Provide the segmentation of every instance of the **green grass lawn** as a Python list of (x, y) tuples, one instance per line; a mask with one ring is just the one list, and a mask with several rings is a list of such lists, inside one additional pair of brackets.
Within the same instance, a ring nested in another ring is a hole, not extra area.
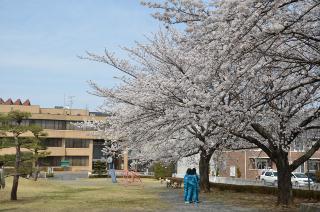
[(104, 211), (108, 210), (121, 211), (135, 211), (148, 210), (150, 211), (161, 208), (166, 207), (166, 204), (162, 203), (159, 199), (158, 193), (159, 189), (164, 189), (159, 182), (151, 179), (143, 179), (143, 184), (138, 183), (126, 185), (121, 183), (117, 184), (112, 184), (110, 179), (87, 179), (72, 181), (53, 181), (41, 179), (37, 182), (21, 178), (19, 182), (18, 197), (18, 201), (10, 201), (10, 194), (12, 178), (6, 180), (7, 184), (5, 190), (0, 190), (0, 211), (77, 211), (84, 212), (89, 210), (92, 211)]

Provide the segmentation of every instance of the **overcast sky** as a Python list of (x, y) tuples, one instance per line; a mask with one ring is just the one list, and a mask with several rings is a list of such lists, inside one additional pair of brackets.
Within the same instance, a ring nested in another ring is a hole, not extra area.
[(87, 81), (92, 80), (105, 87), (114, 87), (118, 81), (112, 77), (120, 74), (105, 64), (78, 59), (77, 55), (85, 55), (85, 50), (97, 53), (103, 53), (104, 48), (117, 53), (121, 56), (126, 56), (120, 51), (119, 46), (129, 47), (134, 45), (134, 41), (143, 41), (145, 35), (149, 35), (160, 28), (160, 24), (150, 16), (153, 11), (140, 5), (139, 0), (0, 0), (0, 98), (6, 99), (10, 97), (14, 100), (18, 98), (23, 100), (30, 99), (31, 103), (45, 107), (52, 107), (64, 104), (64, 95), (69, 103), (67, 96), (73, 96), (73, 108), (88, 108), (93, 112), (103, 103), (103, 99), (88, 94), (89, 87)]

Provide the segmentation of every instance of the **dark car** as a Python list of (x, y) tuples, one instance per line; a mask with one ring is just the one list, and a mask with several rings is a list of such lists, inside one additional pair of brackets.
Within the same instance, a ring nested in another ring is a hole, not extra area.
[(306, 172), (305, 175), (307, 175), (312, 181), (317, 182), (319, 182), (316, 180), (316, 176), (314, 172), (308, 172), (310, 173)]

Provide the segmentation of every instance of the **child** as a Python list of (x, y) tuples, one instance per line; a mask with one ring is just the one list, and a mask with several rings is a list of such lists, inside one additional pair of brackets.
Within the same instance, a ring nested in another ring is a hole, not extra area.
[(189, 189), (188, 186), (188, 182), (191, 171), (191, 170), (192, 169), (188, 168), (184, 177), (184, 199), (185, 203), (189, 203), (188, 197), (188, 193)]
[(198, 183), (197, 178), (193, 170), (192, 169), (188, 178), (188, 186), (187, 184), (188, 188), (188, 194), (187, 199), (190, 203), (194, 201), (195, 201), (195, 194), (197, 190), (197, 185)]
[(196, 172), (196, 170), (194, 167), (192, 170), (193, 177), (194, 175), (196, 182), (196, 184), (193, 197), (194, 201), (196, 204), (199, 203), (199, 195), (200, 187), (199, 185), (200, 179)]

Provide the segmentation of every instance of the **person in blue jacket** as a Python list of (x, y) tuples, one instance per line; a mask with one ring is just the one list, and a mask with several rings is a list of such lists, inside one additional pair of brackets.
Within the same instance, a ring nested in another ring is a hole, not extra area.
[(189, 203), (191, 203), (195, 201), (195, 194), (197, 187), (197, 182), (198, 184), (196, 176), (194, 173), (195, 172), (191, 170), (191, 172), (189, 176), (187, 181), (188, 183), (187, 188), (188, 186), (188, 195), (187, 200), (188, 198)]
[(191, 173), (191, 169), (189, 168), (188, 168), (184, 177), (184, 199), (185, 203), (189, 203), (188, 196), (188, 192), (189, 190), (188, 185), (188, 181)]
[(199, 203), (199, 198), (200, 184), (199, 186), (200, 182), (200, 178), (198, 174), (197, 176), (196, 168), (193, 168), (192, 171), (192, 175), (194, 176), (196, 183), (195, 182), (195, 187), (193, 195), (193, 200), (195, 203)]

